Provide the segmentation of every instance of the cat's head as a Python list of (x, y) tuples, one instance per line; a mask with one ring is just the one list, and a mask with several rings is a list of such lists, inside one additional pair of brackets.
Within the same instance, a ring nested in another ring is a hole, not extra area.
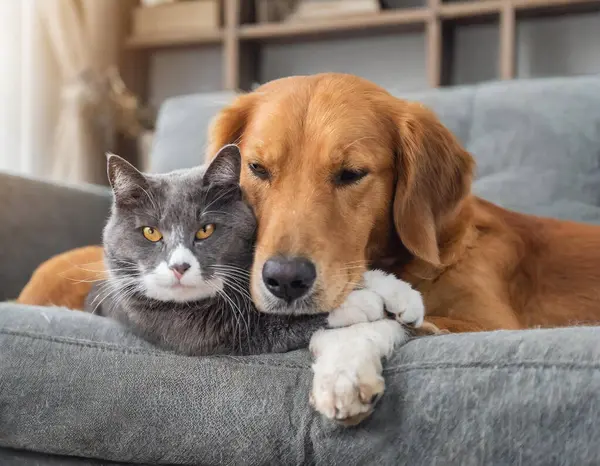
[(106, 261), (112, 281), (122, 288), (122, 293), (134, 290), (149, 298), (164, 301), (186, 302), (198, 300), (213, 296), (223, 288), (226, 279), (234, 280), (244, 274), (252, 259), (256, 221), (251, 209), (243, 200), (239, 180), (241, 158), (238, 147), (231, 145), (223, 148), (209, 166), (175, 171), (167, 174), (143, 174), (122, 158), (110, 154), (108, 158), (108, 175), (114, 198), (112, 213), (103, 233), (103, 238)]

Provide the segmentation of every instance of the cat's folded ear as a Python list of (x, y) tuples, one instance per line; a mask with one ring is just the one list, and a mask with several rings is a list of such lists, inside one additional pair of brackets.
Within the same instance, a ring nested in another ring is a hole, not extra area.
[(113, 191), (114, 196), (117, 206), (127, 206), (137, 204), (142, 196), (146, 195), (147, 190), (149, 187), (147, 178), (131, 164), (124, 159), (112, 153), (107, 153), (107, 169), (108, 179)]
[(205, 185), (239, 185), (241, 165), (241, 154), (238, 146), (231, 144), (223, 147), (212, 160), (205, 173), (203, 179)]

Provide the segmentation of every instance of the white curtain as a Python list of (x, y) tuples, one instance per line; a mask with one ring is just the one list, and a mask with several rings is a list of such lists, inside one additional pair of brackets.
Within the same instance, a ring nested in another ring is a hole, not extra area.
[(128, 17), (127, 9), (133, 2), (124, 0), (0, 0), (0, 169), (42, 176), (61, 181), (105, 183), (105, 152), (114, 149), (115, 122), (114, 85), (114, 73), (119, 60), (119, 47)]
[(51, 173), (54, 178), (74, 182), (86, 182), (103, 183), (105, 179), (105, 153), (114, 150), (115, 123), (114, 110), (110, 96), (109, 70), (118, 65), (120, 33), (122, 17), (121, 10), (123, 0), (37, 0), (44, 23), (62, 79), (60, 92), (59, 111), (53, 148), (53, 168)]
[(57, 114), (57, 97), (59, 86), (59, 76), (57, 67), (51, 58), (50, 49), (40, 26), (36, 0), (0, 0), (0, 169), (18, 173), (46, 176), (52, 165), (50, 149), (53, 141), (54, 124)]

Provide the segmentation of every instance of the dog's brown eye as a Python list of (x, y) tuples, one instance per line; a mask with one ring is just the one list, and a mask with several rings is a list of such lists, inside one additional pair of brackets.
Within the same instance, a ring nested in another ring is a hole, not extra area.
[(265, 180), (269, 178), (269, 173), (266, 168), (265, 168), (261, 165), (257, 163), (249, 163), (248, 167), (254, 175), (263, 180)]
[(334, 180), (335, 184), (342, 186), (353, 184), (358, 182), (368, 174), (368, 171), (364, 170), (342, 169), (335, 175)]

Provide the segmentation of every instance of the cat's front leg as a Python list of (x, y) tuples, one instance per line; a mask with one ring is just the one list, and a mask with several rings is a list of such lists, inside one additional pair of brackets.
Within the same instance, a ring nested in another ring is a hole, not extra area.
[[(408, 332), (402, 324), (411, 324), (418, 327), (423, 322), (424, 308), (420, 294), (405, 282), (379, 271), (369, 271), (364, 276), (365, 288), (351, 293), (345, 303), (329, 315), (330, 326), (351, 325), (346, 327), (317, 331), (310, 341), (310, 349), (314, 359), (313, 369), (314, 375), (310, 403), (319, 412), (325, 416), (348, 425), (358, 424), (370, 414), (384, 391), (385, 383), (382, 374), (382, 359), (389, 356), (396, 345), (408, 340)], [(385, 310), (396, 315), (396, 320), (385, 319)]]

